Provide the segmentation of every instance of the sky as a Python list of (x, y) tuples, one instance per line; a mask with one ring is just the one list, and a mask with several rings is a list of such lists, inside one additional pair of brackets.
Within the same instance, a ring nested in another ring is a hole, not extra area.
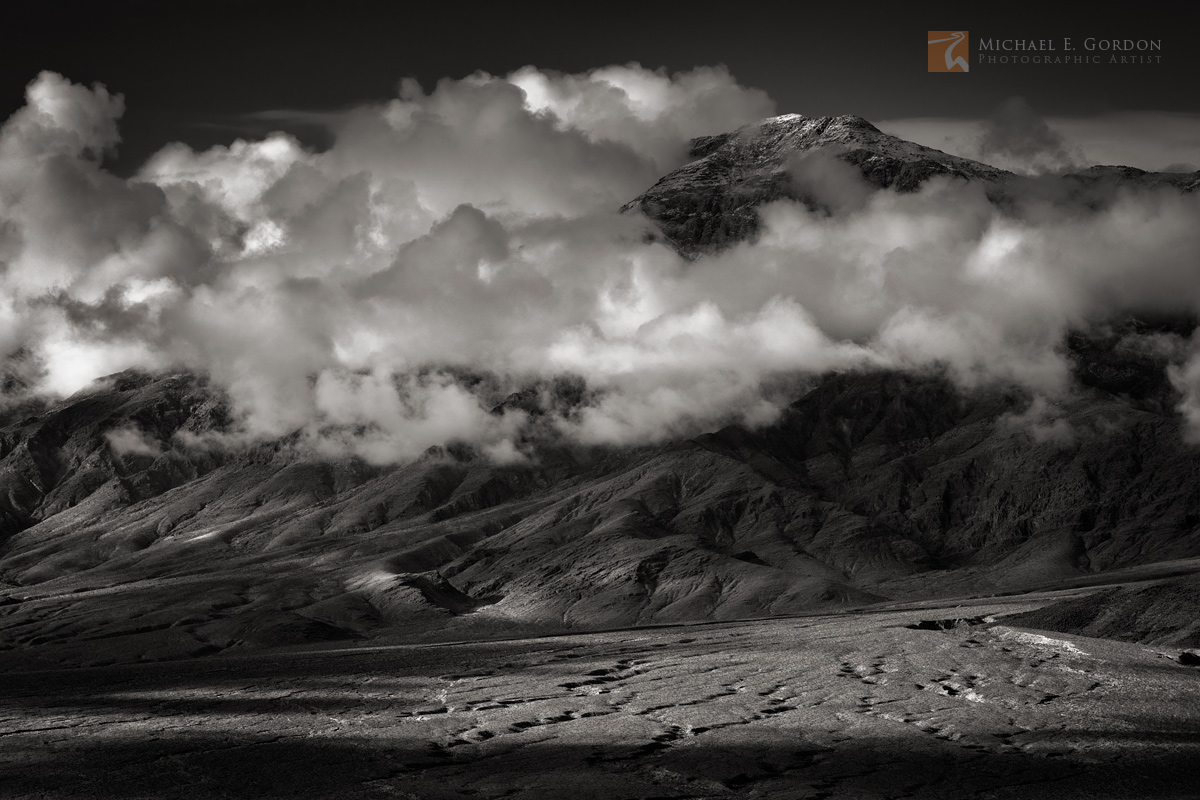
[[(1022, 387), (1032, 399), (1017, 427), (1062, 446), (1105, 430), (1071, 431), (1062, 417), (1078, 391), (1061, 344), (1068, 330), (1101, 328), (1121, 314), (1200, 314), (1200, 192), (1098, 185), (1078, 203), (1054, 174), (1100, 161), (1191, 171), (1200, 160), (1190, 19), (1166, 8), (1056, 20), (1010, 5), (988, 18), (962, 8), (795, 7), (785, 15), (741, 6), (716, 17), (646, 6), (461, 8), (416, 16), (410, 5), (345, 2), (334, 7), (270, 2), (109, 2), (28, 6), (0, 61), (0, 362), (4, 373), (0, 407), (83, 391), (122, 369), (205, 373), (231, 400), (233, 427), (199, 440), (164, 442), (135, 426), (109, 433), (114, 452), (147, 455), (178, 446), (232, 446), (286, 436), (319, 454), (395, 464), (457, 438), (502, 464), (535, 458), (539, 441), (630, 446), (685, 436), (731, 423), (768, 425), (818, 373), (879, 368), (943, 374), (965, 388), (998, 383)], [(855, 169), (828, 153), (810, 153), (786, 167), (817, 205), (782, 200), (761, 205), (758, 237), (691, 260), (654, 237), (650, 220), (618, 209), (685, 161), (693, 137), (735, 130), (790, 110), (811, 116), (858, 113), (890, 131), (1038, 177), (1011, 187), (1011, 203), (1000, 209), (979, 184), (935, 178), (913, 192), (875, 191)], [(1162, 37), (1164, 64), (927, 73), (922, 37), (957, 20), (977, 36)], [(1127, 334), (1119, 347), (1164, 359), (1187, 436), (1200, 439), (1200, 338), (1178, 332)], [(539, 413), (498, 405), (515, 391), (533, 392)]]
[[(23, 104), (24, 86), (42, 70), (52, 70), (86, 86), (98, 81), (128, 99), (120, 146), (111, 167), (128, 175), (165, 142), (178, 140), (200, 148), (283, 127), (310, 144), (328, 144), (329, 136), (316, 117), (271, 112), (331, 112), (392, 97), (401, 78), (412, 77), (428, 90), (441, 78), (462, 78), (478, 70), (504, 75), (526, 65), (567, 73), (631, 62), (672, 72), (724, 63), (741, 84), (768, 92), (780, 111), (815, 116), (854, 113), (874, 121), (919, 118), (982, 119), (1012, 96), (1022, 96), (1039, 114), (1057, 119), (1151, 111), (1200, 116), (1200, 48), (1195, 46), (1200, 6), (1182, 2), (1055, 4), (1043, 3), (740, 3), (709, 12), (704, 6), (646, 3), (422, 4), (342, 0), (336, 4), (277, 0), (72, 0), (6, 9), (6, 43), (0, 54), (0, 115), (5, 118)], [(1162, 38), (1163, 64), (1128, 66), (976, 66), (969, 76), (926, 73), (923, 40), (927, 30), (962, 25), (974, 37)]]

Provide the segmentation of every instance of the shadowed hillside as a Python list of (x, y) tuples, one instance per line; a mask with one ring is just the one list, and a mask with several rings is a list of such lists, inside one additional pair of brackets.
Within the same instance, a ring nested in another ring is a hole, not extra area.
[[(317, 460), (285, 442), (238, 452), (208, 450), (145, 424), (150, 409), (176, 429), (212, 425), (222, 404), (209, 390), (181, 377), (117, 376), (38, 419), (9, 423), (5, 469), (12, 488), (0, 566), (7, 588), (0, 635), (12, 656), (27, 652), (66, 662), (165, 657), (327, 639), (488, 636), (523, 630), (552, 630), (785, 614), (887, 598), (1012, 591), (1100, 571), (1200, 553), (1200, 459), (1180, 438), (1177, 419), (1096, 390), (1078, 399), (1061, 418), (1070, 437), (1044, 438), (1013, 420), (1028, 400), (996, 389), (964, 393), (942, 378), (889, 373), (827, 375), (770, 427), (753, 432), (738, 426), (666, 446), (626, 450), (561, 450), (539, 464), (496, 466), (461, 449), (433, 451), (416, 463), (391, 468)], [(133, 420), (158, 433), (162, 453), (117, 455), (109, 432)]]

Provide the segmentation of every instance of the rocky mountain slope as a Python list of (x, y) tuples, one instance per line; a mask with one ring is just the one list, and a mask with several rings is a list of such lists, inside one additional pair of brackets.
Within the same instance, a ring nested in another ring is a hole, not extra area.
[(871, 186), (909, 192), (934, 175), (946, 175), (998, 184), (1011, 173), (884, 134), (860, 116), (811, 118), (788, 113), (730, 133), (696, 139), (689, 154), (694, 160), (667, 175), (625, 207), (637, 209), (656, 222), (667, 239), (685, 253), (697, 253), (751, 237), (758, 227), (757, 207), (763, 203), (781, 199), (797, 200), (824, 207), (829, 201), (820, 190), (819, 181), (805, 180), (805, 157), (833, 158), (856, 169)]
[(1009, 621), (1015, 624), (1061, 632), (1182, 648), (1200, 648), (1200, 576), (1193, 574), (1168, 580), (1157, 580), (1130, 587), (1112, 587), (1081, 597), (1061, 601), (1040, 609), (1013, 616)]
[[(758, 209), (762, 204), (783, 199), (803, 202), (813, 208), (835, 213), (871, 189), (917, 190), (926, 180), (940, 176), (980, 183), (994, 202), (1010, 207), (1017, 198), (1032, 196), (1091, 206), (1110, 200), (1114, 186), (1148, 189), (1166, 185), (1186, 193), (1200, 187), (1200, 173), (1152, 173), (1130, 167), (1098, 166), (1052, 179), (1026, 177), (885, 134), (861, 117), (850, 115), (816, 118), (787, 113), (728, 133), (694, 140), (689, 154), (691, 161), (665, 176), (624, 208), (640, 211), (656, 223), (666, 240), (687, 255), (699, 255), (754, 236), (759, 226)], [(847, 190), (846, 183), (854, 184), (857, 175), (862, 191)]]
[(322, 462), (280, 443), (246, 452), (199, 452), (175, 441), (159, 455), (115, 456), (106, 432), (156, 409), (178, 427), (201, 424), (217, 402), (189, 378), (123, 376), (38, 418), (12, 423), (4, 430), (10, 514), (0, 561), (7, 605), (0, 606), (0, 641), (20, 664), (25, 652), (63, 662), (165, 657), (327, 639), (450, 637), (796, 613), (815, 608), (935, 594), (987, 594), (1045, 585), (1091, 572), (1200, 553), (1200, 457), (1181, 441), (1176, 417), (1094, 389), (1065, 414), (1075, 439), (1038, 441), (1029, 431), (1006, 423), (1026, 399), (994, 390), (965, 395), (938, 375), (850, 374), (830, 375), (764, 431), (731, 428), (668, 446), (621, 451), (564, 452), (538, 466), (496, 466), (480, 459), (434, 451), (417, 463), (383, 470), (352, 461)]
[[(12, 404), (0, 414), (0, 662), (10, 667), (157, 659), (306, 642), (490, 637), (513, 633), (787, 614), (894, 598), (1011, 592), (1132, 565), (1200, 555), (1200, 452), (1184, 442), (1162, 351), (1141, 345), (1147, 334), (1193, 332), (1195, 319), (1127, 319), (1077, 331), (1064, 341), (1081, 388), (1049, 427), (1029, 423), (1026, 394), (994, 387), (965, 392), (938, 373), (847, 372), (822, 376), (768, 429), (732, 427), (665, 445), (618, 449), (545, 445), (532, 464), (500, 466), (450, 442), (413, 463), (390, 467), (318, 458), (290, 439), (239, 449), (206, 444), (202, 435), (230, 425), (223, 395), (197, 376), (122, 373), (56, 405)], [(665, 177), (634, 202), (682, 251), (694, 254), (754, 235), (759, 205), (783, 197), (819, 205), (821, 157), (852, 167), (874, 186), (909, 190), (935, 174), (985, 182), (1001, 203), (1014, 175), (887, 136), (857, 117), (812, 120), (790, 114), (739, 132), (696, 141), (693, 162)], [(565, 384), (554, 392), (520, 391), (500, 405), (551, 414), (541, 403), (587, 403), (581, 387)], [(1184, 191), (1195, 186), (1190, 176), (1119, 175), (1119, 180), (1164, 181)], [(1112, 177), (1102, 170), (1069, 179), (1081, 186)]]

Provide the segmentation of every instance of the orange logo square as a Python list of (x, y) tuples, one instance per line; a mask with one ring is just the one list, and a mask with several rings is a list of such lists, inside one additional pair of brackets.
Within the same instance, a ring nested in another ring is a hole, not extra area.
[(928, 31), (928, 72), (969, 72), (969, 47), (967, 31)]

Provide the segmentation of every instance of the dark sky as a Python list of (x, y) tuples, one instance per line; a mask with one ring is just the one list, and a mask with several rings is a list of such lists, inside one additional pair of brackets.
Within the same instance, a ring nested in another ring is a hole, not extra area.
[[(724, 62), (743, 84), (765, 89), (781, 110), (813, 115), (856, 113), (871, 119), (923, 116), (982, 117), (1009, 96), (1022, 95), (1042, 114), (1081, 115), (1120, 110), (1199, 111), (1200, 49), (1196, 45), (1200, 6), (1190, 3), (1079, 5), (1070, 10), (1050, 10), (1047, 3), (933, 3), (795, 2), (787, 5), (626, 3), (441, 5), (424, 9), (411, 2), (232, 0), (94, 0), (37, 4), (6, 10), (6, 43), (0, 54), (0, 102), (4, 118), (23, 103), (23, 87), (42, 69), (54, 70), (79, 83), (100, 82), (125, 96), (124, 143), (114, 169), (127, 173), (167, 140), (204, 146), (262, 132), (239, 115), (272, 109), (332, 110), (393, 96), (398, 79), (413, 75), (429, 90), (439, 77), (461, 77), (478, 69), (501, 74), (525, 65), (571, 72), (627, 61), (676, 70)], [(926, 73), (926, 30), (969, 29), (974, 56), (977, 37), (1162, 38), (1162, 64), (1114, 66), (974, 66), (969, 76)], [(315, 131), (294, 130), (301, 138), (319, 144)]]

